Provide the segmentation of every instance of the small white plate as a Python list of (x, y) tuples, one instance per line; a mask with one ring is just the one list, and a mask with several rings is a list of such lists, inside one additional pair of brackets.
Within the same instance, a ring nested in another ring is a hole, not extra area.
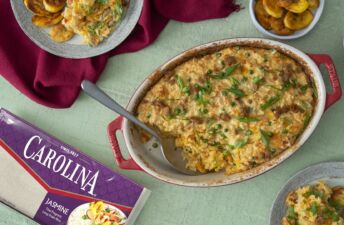
[(303, 29), (294, 32), (293, 34), (289, 35), (279, 35), (275, 33), (272, 31), (267, 30), (262, 26), (261, 25), (256, 18), (254, 10), (254, 8), (256, 0), (250, 0), (249, 9), (251, 19), (256, 28), (262, 33), (267, 36), (272, 37), (276, 39), (287, 40), (299, 38), (305, 35), (312, 30), (319, 20), (323, 11), (325, 2), (325, 0), (320, 0), (320, 3), (318, 8), (312, 11), (314, 16), (314, 18), (310, 25)]
[(310, 184), (312, 184), (316, 181), (321, 180), (327, 182), (331, 187), (338, 186), (344, 186), (344, 162), (325, 162), (323, 163), (317, 164), (306, 168), (295, 175), (290, 179), (279, 193), (273, 205), (271, 210), (270, 221), (270, 225), (277, 225), (281, 224), (282, 218), (286, 215), (287, 209), (285, 204), (285, 200), (288, 194), (293, 191), (300, 187)]
[(111, 50), (123, 42), (129, 35), (134, 28), (141, 14), (143, 4), (143, 0), (130, 0), (129, 5), (122, 20), (113, 33), (101, 43), (97, 46), (92, 47), (82, 43), (82, 39), (79, 35), (75, 35), (72, 39), (64, 43), (57, 43), (51, 40), (46, 29), (39, 28), (34, 25), (31, 20), (33, 14), (26, 8), (22, 0), (11, 0), (11, 5), (16, 19), (25, 34), (37, 45), (43, 49), (55, 55), (67, 58), (86, 58), (96, 56), (102, 54)]

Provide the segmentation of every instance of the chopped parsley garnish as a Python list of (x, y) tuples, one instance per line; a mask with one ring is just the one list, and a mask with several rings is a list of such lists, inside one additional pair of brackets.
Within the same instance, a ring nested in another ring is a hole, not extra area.
[(261, 139), (265, 146), (266, 145), (268, 148), (270, 144), (270, 139), (273, 134), (271, 132), (267, 132), (261, 129), (260, 128)]
[(240, 117), (239, 120), (241, 122), (249, 123), (252, 122), (256, 122), (260, 120), (258, 118), (250, 117)]
[(308, 197), (312, 195), (314, 195), (316, 197), (322, 198), (324, 197), (324, 193), (314, 190), (310, 190), (312, 191), (309, 191), (303, 194), (303, 196), (307, 198)]
[(240, 148), (246, 145), (247, 144), (247, 140), (239, 139), (237, 140), (236, 140), (234, 144), (234, 148)]
[(95, 35), (96, 35), (98, 30), (102, 29), (104, 27), (104, 23), (100, 21), (98, 21), (94, 23), (93, 24), (88, 26), (88, 30), (90, 34)]
[(173, 119), (179, 116), (182, 116), (186, 114), (187, 112), (187, 110), (182, 107), (177, 107), (171, 112), (170, 112), (167, 119)]
[(177, 75), (176, 78), (177, 84), (179, 88), (182, 93), (188, 96), (190, 95), (190, 88), (187, 86), (185, 84), (182, 78)]
[(209, 112), (207, 108), (201, 108), (198, 110), (199, 114), (204, 115), (208, 113)]
[(108, 3), (108, 0), (96, 0), (96, 3), (101, 4), (103, 5)]
[(300, 87), (301, 92), (304, 94), (305, 94), (308, 88), (308, 85), (304, 85)]
[(249, 136), (253, 134), (254, 133), (250, 130), (246, 130), (245, 133), (246, 136)]
[(256, 77), (253, 79), (253, 83), (255, 84), (259, 84), (263, 82), (264, 80), (264, 78), (262, 77)]
[(318, 212), (319, 207), (318, 207), (317, 203), (313, 202), (310, 207), (310, 208), (307, 209), (312, 212), (313, 215), (316, 215)]
[(229, 77), (237, 68), (239, 65), (240, 64), (237, 64), (233, 65), (227, 68), (223, 71), (217, 73), (213, 73), (213, 71), (211, 70), (208, 71), (207, 75), (215, 79), (225, 79)]
[(281, 99), (279, 95), (275, 96), (274, 96), (268, 99), (267, 102), (261, 105), (260, 106), (261, 109), (264, 110), (268, 109), (270, 107), (276, 103)]
[(297, 217), (296, 213), (295, 212), (294, 207), (290, 206), (289, 206), (287, 210), (287, 218), (291, 220), (295, 220)]
[(311, 119), (311, 117), (308, 113), (307, 115), (306, 113), (303, 126), (303, 130), (306, 129), (306, 128), (308, 125)]
[(230, 87), (232, 88), (227, 89), (228, 91), (235, 95), (235, 96), (240, 98), (245, 96), (245, 93), (237, 87), (235, 86)]
[(82, 218), (84, 220), (85, 220), (89, 219), (87, 215), (83, 215)]

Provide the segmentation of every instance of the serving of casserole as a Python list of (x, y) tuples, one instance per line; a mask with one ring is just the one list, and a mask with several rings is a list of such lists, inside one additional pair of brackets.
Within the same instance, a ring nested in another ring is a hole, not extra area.
[[(295, 153), (314, 131), (325, 109), (335, 103), (341, 96), (341, 87), (332, 60), (328, 55), (320, 54), (307, 55), (295, 48), (276, 41), (254, 38), (237, 38), (217, 41), (192, 48), (173, 58), (158, 68), (144, 80), (134, 93), (126, 108), (148, 125), (157, 129), (164, 135), (175, 137), (178, 149), (186, 160), (188, 169), (201, 172), (200, 176), (191, 176), (180, 173), (166, 164), (158, 150), (142, 142), (142, 136), (132, 123), (120, 116), (108, 125), (108, 133), (117, 164), (123, 169), (143, 170), (153, 176), (167, 182), (182, 185), (208, 187), (236, 183), (256, 176), (273, 168)], [(329, 73), (332, 92), (326, 93), (324, 82), (318, 66), (324, 63)], [(127, 160), (123, 157), (115, 133), (121, 129), (130, 156)]]
[(250, 169), (267, 161), (293, 145), (310, 121), (317, 99), (317, 92), (312, 79), (295, 60), (273, 48), (269, 49), (249, 47), (232, 46), (200, 57), (190, 59), (164, 74), (161, 80), (149, 90), (138, 107), (137, 111), (139, 119), (152, 127), (156, 127), (165, 134), (176, 138), (176, 146), (182, 149), (182, 154), (186, 158), (188, 168), (195, 171), (204, 172), (218, 171), (225, 169), (227, 175)]

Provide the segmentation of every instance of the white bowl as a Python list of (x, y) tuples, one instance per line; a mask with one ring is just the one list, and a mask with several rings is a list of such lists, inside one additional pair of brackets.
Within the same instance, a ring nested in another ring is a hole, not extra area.
[(320, 3), (318, 8), (312, 11), (314, 16), (314, 18), (310, 25), (303, 29), (294, 32), (293, 34), (289, 35), (279, 35), (275, 33), (272, 31), (267, 30), (260, 24), (256, 18), (254, 10), (254, 8), (256, 0), (250, 0), (249, 8), (250, 16), (256, 28), (262, 33), (267, 36), (277, 39), (287, 40), (294, 39), (301, 37), (305, 35), (310, 31), (311, 31), (316, 24), (319, 20), (323, 11), (325, 2), (325, 0), (320, 0)]

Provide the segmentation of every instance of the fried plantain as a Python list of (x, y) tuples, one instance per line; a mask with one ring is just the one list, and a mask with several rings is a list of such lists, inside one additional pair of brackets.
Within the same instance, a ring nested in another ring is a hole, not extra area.
[(60, 22), (63, 18), (63, 16), (59, 13), (55, 14), (51, 15), (53, 16), (42, 16), (34, 15), (32, 18), (32, 23), (37, 26), (40, 27), (46, 27), (54, 25)]
[(285, 7), (288, 11), (290, 11), (294, 13), (302, 13), (307, 10), (307, 9), (309, 6), (309, 4), (307, 0), (297, 0)]
[(277, 5), (278, 0), (263, 0), (263, 5), (266, 12), (270, 15), (275, 18), (281, 18), (283, 16), (284, 10), (283, 8)]
[(318, 8), (320, 3), (319, 0), (308, 0), (309, 8), (310, 9), (314, 9)]
[(298, 1), (299, 0), (278, 0), (277, 3), (278, 6), (285, 8), (289, 6), (289, 5)]
[(256, 17), (259, 22), (265, 29), (270, 30), (271, 30), (271, 28), (270, 19), (272, 18), (265, 10), (263, 6), (263, 0), (257, 0), (255, 6), (254, 10), (255, 12)]
[(24, 4), (26, 7), (28, 9), (33, 13), (39, 16), (48, 16), (50, 14), (49, 12), (45, 10), (45, 8), (43, 4), (43, 0), (24, 0)]
[(43, 0), (43, 4), (45, 9), (50, 12), (53, 13), (59, 12), (60, 11), (64, 8), (66, 4), (66, 0)]
[(288, 12), (284, 18), (284, 25), (288, 28), (293, 30), (297, 30), (302, 29), (306, 27), (312, 22), (314, 17), (313, 16), (312, 12), (310, 10), (306, 10), (305, 12), (298, 14), (290, 12)]
[(72, 31), (67, 30), (63, 24), (59, 23), (59, 24), (53, 26), (50, 31), (49, 33), (50, 37), (53, 41), (61, 43), (69, 40), (74, 36), (74, 32)]
[(283, 18), (272, 18), (271, 23), (272, 30), (277, 34), (282, 35), (289, 35), (293, 33), (294, 31), (285, 26), (284, 21), (283, 23)]

